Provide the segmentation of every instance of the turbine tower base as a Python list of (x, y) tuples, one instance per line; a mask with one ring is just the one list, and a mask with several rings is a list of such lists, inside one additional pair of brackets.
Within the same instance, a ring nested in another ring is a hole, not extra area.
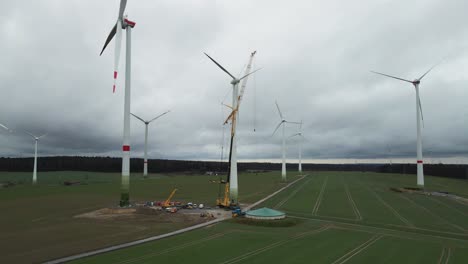
[(120, 206), (121, 207), (128, 207), (130, 205), (129, 194), (128, 192), (124, 193), (121, 193)]

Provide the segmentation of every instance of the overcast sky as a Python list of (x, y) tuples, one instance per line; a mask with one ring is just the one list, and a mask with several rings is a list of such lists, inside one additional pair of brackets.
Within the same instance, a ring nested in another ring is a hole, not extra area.
[[(149, 158), (182, 159), (220, 159), (223, 130), (222, 123), (229, 112), (220, 102), (231, 103), (230, 78), (203, 55), (203, 51), (209, 54), (235, 75), (240, 75), (248, 61), (251, 52), (257, 50), (253, 68), (264, 68), (249, 79), (240, 113), (238, 155), (240, 159), (275, 159), (281, 156), (281, 133), (270, 136), (280, 120), (275, 106), (277, 100), (286, 119), (304, 122), (303, 156), (308, 159), (348, 159), (398, 157), (416, 157), (416, 112), (415, 91), (411, 84), (372, 74), (369, 70), (379, 71), (412, 80), (419, 77), (434, 64), (445, 58), (447, 59), (423, 79), (420, 89), (424, 117), (423, 148), (425, 154), (442, 157), (468, 157), (468, 53), (467, 0), (456, 0), (278, 1), (264, 0), (214, 1), (162, 0), (128, 0), (126, 12), (137, 25), (132, 32), (132, 75), (131, 110), (147, 120), (167, 110), (172, 111), (149, 125)], [(121, 156), (123, 126), (124, 55), (122, 51), (117, 92), (112, 94), (114, 40), (103, 55), (99, 53), (109, 32), (116, 20), (119, 6), (119, 0), (92, 1), (88, 0), (19, 0), (2, 2), (0, 32), (0, 122), (18, 131), (10, 134), (0, 130), (0, 156), (32, 156), (34, 141), (20, 129), (37, 134), (50, 133), (39, 142), (39, 155), (66, 155)], [(144, 124), (131, 118), (131, 157), (142, 157), (144, 142)], [(297, 156), (298, 140), (289, 140), (288, 158)], [(298, 126), (287, 125), (287, 136), (297, 133)], [(226, 126), (225, 134), (226, 144), (229, 131)]]

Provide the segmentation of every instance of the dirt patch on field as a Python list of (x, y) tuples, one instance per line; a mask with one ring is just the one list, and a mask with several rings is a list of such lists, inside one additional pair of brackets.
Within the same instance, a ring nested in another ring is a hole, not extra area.
[(447, 197), (463, 204), (468, 205), (468, 199), (457, 195), (446, 192), (432, 191), (425, 191), (424, 189), (418, 188), (408, 188), (410, 187), (398, 188), (393, 187), (389, 189), (395, 192), (417, 194), (429, 196)]
[(209, 209), (205, 210), (199, 209), (182, 209), (174, 213), (167, 212), (153, 207), (136, 207), (132, 208), (104, 208), (74, 216), (76, 218), (82, 218), (99, 220), (103, 221), (122, 220), (134, 220), (153, 221), (157, 223), (191, 223), (196, 224), (212, 220), (220, 217), (225, 218), (231, 215), (230, 211), (219, 209)]

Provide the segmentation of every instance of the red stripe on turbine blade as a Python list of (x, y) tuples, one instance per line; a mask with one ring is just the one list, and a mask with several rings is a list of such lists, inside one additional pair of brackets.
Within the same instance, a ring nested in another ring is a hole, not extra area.
[(417, 163), (421, 163), (422, 165), (423, 161), (421, 160), (417, 160)]
[(114, 83), (113, 88), (113, 93), (115, 93), (115, 89), (116, 87)]
[(117, 79), (118, 72), (116, 71), (114, 71), (114, 79)]
[(130, 151), (130, 146), (128, 145), (123, 145), (123, 149), (122, 147), (123, 151)]

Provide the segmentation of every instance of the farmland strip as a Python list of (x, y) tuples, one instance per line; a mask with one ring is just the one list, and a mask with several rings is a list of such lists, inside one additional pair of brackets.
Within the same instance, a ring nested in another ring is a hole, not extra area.
[(446, 204), (447, 203), (441, 202), (441, 201), (437, 199), (432, 197), (427, 197), (434, 201), (442, 205), (459, 213), (465, 215), (463, 216), (468, 216), (468, 214), (467, 214), (464, 212), (456, 208)]
[(348, 184), (345, 182), (344, 181), (344, 185), (346, 193), (348, 197), (348, 199), (354, 212), (356, 216), (356, 220), (362, 220), (362, 217), (353, 199), (349, 190)]
[(125, 264), (137, 262), (145, 259), (160, 255), (174, 251), (198, 244), (218, 238), (223, 236), (227, 234), (226, 232), (224, 233), (220, 233), (216, 234), (197, 240), (193, 241), (180, 245), (160, 251), (147, 254), (138, 256), (138, 257), (132, 259), (128, 259), (118, 262), (115, 263), (118, 264)]
[(447, 256), (444, 264), (448, 264), (451, 256), (451, 248), (447, 248)]
[(414, 227), (414, 225), (407, 220), (407, 219), (402, 216), (392, 207), (387, 203), (374, 191), (369, 188), (366, 188), (372, 193), (373, 193), (376, 198), (385, 206), (398, 218), (407, 225), (411, 227)]
[(441, 254), (439, 258), (438, 264), (442, 264), (445, 254), (446, 250), (445, 246), (443, 249), (442, 247), (442, 251)]
[(411, 199), (404, 195), (399, 196), (401, 197), (408, 201), (412, 204), (417, 207), (438, 219), (448, 224), (461, 231), (462, 231), (466, 232), (467, 231), (463, 228), (446, 220), (432, 212), (426, 208), (424, 206), (420, 205)]
[(250, 210), (256, 206), (264, 202), (274, 196), (286, 189), (288, 188), (297, 182), (303, 179), (309, 175), (304, 175), (280, 189), (262, 199), (244, 208), (244, 211), (246, 211)]
[(238, 262), (248, 258), (252, 256), (257, 255), (266, 251), (270, 249), (275, 248), (279, 246), (294, 240), (296, 240), (300, 238), (314, 234), (317, 234), (327, 230), (331, 227), (329, 224), (318, 229), (311, 231), (302, 233), (295, 236), (289, 239), (284, 240), (276, 242), (261, 248), (248, 252), (244, 254), (223, 262), (220, 264), (229, 264)]
[(306, 185), (313, 179), (311, 178), (308, 180), (295, 190), (287, 197), (274, 206), (275, 210), (276, 209), (282, 206), (291, 198), (295, 195)]
[(374, 236), (362, 244), (348, 252), (344, 255), (338, 259), (333, 262), (332, 264), (341, 264), (346, 262), (354, 256), (358, 254), (379, 240), (384, 236), (380, 235), (377, 235), (375, 236)]
[(317, 215), (317, 213), (321, 203), (323, 197), (324, 191), (326, 187), (328, 179), (328, 175), (327, 175), (322, 186), (318, 197), (312, 212), (313, 215)]

